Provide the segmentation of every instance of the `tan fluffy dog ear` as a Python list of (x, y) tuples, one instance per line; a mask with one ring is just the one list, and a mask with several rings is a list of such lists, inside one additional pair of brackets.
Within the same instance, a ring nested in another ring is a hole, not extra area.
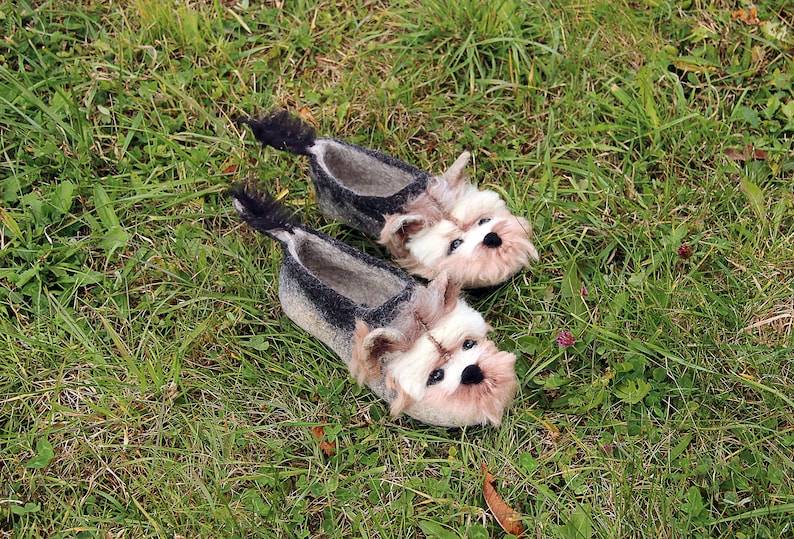
[(387, 387), (395, 392), (395, 397), (390, 406), (390, 413), (395, 417), (397, 416), (416, 401), (400, 386), (393, 379), (390, 374), (387, 378)]
[(376, 380), (382, 378), (381, 357), (386, 353), (405, 348), (405, 338), (402, 333), (391, 328), (378, 328), (371, 330), (367, 324), (359, 320), (356, 324), (354, 333), (352, 357), (349, 367), (351, 373), (359, 383), (365, 383), (369, 380)]
[(396, 214), (386, 218), (380, 237), (380, 243), (384, 245), (398, 256), (405, 256), (408, 252), (405, 246), (408, 239), (427, 225), (427, 221), (425, 217), (421, 215), (411, 214)]
[(454, 186), (467, 178), (464, 173), (464, 170), (468, 164), (471, 154), (467, 151), (463, 151), (453, 164), (442, 176), (442, 177), (449, 185)]
[(400, 388), (398, 388), (397, 397), (390, 406), (390, 413), (395, 417), (397, 416), (409, 406), (414, 403), (414, 399), (404, 391)]
[(443, 271), (434, 279), (428, 285), (428, 289), (432, 292), (438, 295), (440, 302), (443, 306), (443, 313), (448, 313), (456, 307), (461, 290), (461, 286), (457, 281), (450, 279), (447, 271)]

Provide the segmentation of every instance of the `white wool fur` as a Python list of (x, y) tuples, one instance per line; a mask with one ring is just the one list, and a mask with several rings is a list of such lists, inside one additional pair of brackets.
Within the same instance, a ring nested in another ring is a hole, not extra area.
[(332, 172), (328, 168), (325, 161), (325, 154), (328, 147), (332, 144), (334, 144), (333, 141), (320, 138), (315, 140), (313, 145), (308, 148), (308, 152), (314, 155), (319, 166), (324, 170), (326, 174), (332, 175)]
[(456, 307), (448, 314), (441, 319), (430, 332), (433, 338), (437, 340), (443, 347), (448, 348), (466, 339), (480, 339), (485, 338), (490, 328), (483, 318), (481, 314), (472, 308), (462, 300), (458, 300)]
[[(451, 219), (445, 219), (423, 229), (413, 235), (406, 245), (407, 250), (418, 260), (422, 260), (426, 266), (433, 266), (450, 256), (465, 259), (471, 256), (487, 234), (492, 231), (495, 224), (506, 219), (516, 220), (506, 208), (504, 201), (494, 191), (481, 191), (467, 183), (461, 196), (455, 203), (450, 212)], [(450, 245), (453, 240), (461, 240), (460, 245), (450, 254)], [(464, 229), (457, 223), (467, 223), (471, 225)], [(485, 218), (490, 220), (480, 226), (479, 221)]]
[(452, 393), (460, 384), (461, 374), (466, 367), (477, 363), (480, 353), (476, 345), (470, 350), (462, 350), (462, 344), (464, 340), (484, 341), (490, 328), (480, 314), (462, 301), (458, 301), (455, 309), (441, 319), (429, 333), (430, 337), (451, 353), (450, 359), (443, 365), (436, 365), (435, 361), (439, 356), (439, 351), (428, 335), (422, 335), (408, 351), (394, 353), (393, 359), (389, 362), (388, 371), (396, 383), (415, 400), (420, 401), (428, 389), (427, 382), (430, 373), (436, 368), (444, 368), (444, 380), (430, 387)]
[(431, 371), (427, 370), (433, 358), (437, 357), (436, 348), (430, 340), (423, 336), (414, 345), (409, 351), (402, 353), (395, 353), (396, 358), (389, 364), (388, 371), (396, 384), (415, 400), (420, 401), (425, 393), (427, 379)]
[(324, 161), (323, 157), (326, 149), (332, 141), (320, 138), (319, 138), (314, 141), (312, 146), (308, 147), (308, 151), (315, 156), (318, 160), (320, 164), (324, 166)]
[(422, 260), (425, 265), (432, 267), (448, 255), (451, 241), (458, 235), (458, 228), (451, 221), (443, 220), (435, 224), (422, 229), (411, 237), (405, 248), (418, 260)]
[(246, 210), (244, 206), (240, 201), (235, 198), (232, 203), (235, 210), (240, 216), (244, 217), (246, 216), (248, 212)]
[(468, 182), (463, 188), (461, 195), (450, 210), (450, 216), (455, 220), (462, 223), (469, 222), (474, 218), (491, 217), (495, 217), (502, 214), (509, 215), (506, 209), (506, 205), (499, 195), (499, 194), (493, 191), (481, 191)]

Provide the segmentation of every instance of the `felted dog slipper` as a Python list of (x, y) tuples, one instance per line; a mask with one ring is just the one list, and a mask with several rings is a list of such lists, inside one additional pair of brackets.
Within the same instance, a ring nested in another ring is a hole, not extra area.
[(525, 218), (512, 215), (497, 192), (477, 189), (463, 173), (471, 154), (464, 151), (447, 172), (435, 177), (402, 161), (377, 151), (334, 139), (316, 137), (314, 128), (286, 111), (276, 109), (260, 120), (243, 120), (262, 144), (293, 153), (307, 155), (320, 209), (328, 218), (342, 221), (376, 238), (391, 251), (396, 263), (418, 276), (431, 279), (443, 271), (465, 288), (488, 287), (503, 283), (539, 257), (529, 237), (530, 225)]
[(420, 285), (399, 269), (296, 222), (278, 203), (249, 184), (240, 184), (228, 190), (238, 214), (253, 228), (277, 240), (284, 251), (278, 280), (279, 296), (284, 312), (292, 321), (332, 349), (345, 363), (356, 378), (389, 404), (394, 415), (402, 412), (422, 422), (445, 427), (457, 427), (490, 423), (498, 425), (516, 390), (515, 355), (499, 350), (486, 336), (490, 328), (479, 314), (458, 297), (460, 288), (442, 275), (426, 286)]

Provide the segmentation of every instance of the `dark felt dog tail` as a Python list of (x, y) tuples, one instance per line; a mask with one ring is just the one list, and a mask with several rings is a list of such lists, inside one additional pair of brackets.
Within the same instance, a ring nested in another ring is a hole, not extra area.
[(251, 119), (240, 119), (239, 123), (247, 124), (251, 129), (256, 139), (264, 145), (269, 145), (276, 149), (293, 153), (306, 155), (309, 149), (314, 143), (316, 136), (314, 127), (285, 110), (273, 110), (259, 120)]
[(272, 197), (269, 193), (259, 190), (256, 185), (250, 182), (242, 182), (231, 187), (224, 193), (234, 198), (234, 206), (239, 216), (251, 227), (264, 234), (271, 236), (280, 231), (291, 232), (298, 223), (297, 218), (284, 206)]

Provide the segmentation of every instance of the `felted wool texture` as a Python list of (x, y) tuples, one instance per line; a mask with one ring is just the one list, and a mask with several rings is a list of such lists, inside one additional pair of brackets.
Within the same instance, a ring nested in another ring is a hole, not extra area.
[(431, 178), (429, 174), (402, 161), (375, 150), (338, 140), (319, 138), (307, 150), (310, 162), (310, 170), (320, 208), (327, 218), (342, 221), (374, 237), (378, 237), (383, 227), (386, 215), (401, 213), (408, 200), (425, 191)]
[[(352, 354), (352, 333), (342, 329), (317, 308), (313, 298), (313, 294), (304, 287), (303, 279), (294, 279), (282, 271), (279, 276), (279, 297), (284, 313), (297, 325), (331, 349), (345, 364), (349, 365)], [(387, 388), (383, 377), (367, 382), (367, 387), (381, 399), (387, 403), (391, 403), (396, 397), (394, 391)], [(430, 419), (430, 414), (424, 414)]]
[[(261, 197), (254, 186), (244, 183), (230, 189), (227, 194), (233, 196), (235, 209), (249, 225), (279, 242), (284, 252), (279, 279), (281, 284), (280, 297), (286, 314), (301, 327), (330, 346), (336, 351), (347, 349), (358, 319), (374, 327), (389, 325), (398, 314), (399, 307), (408, 301), (416, 284), (409, 276), (397, 268), (351, 247), (335, 239), (299, 224), (280, 204), (269, 196)], [(350, 352), (339, 355), (349, 365)], [(292, 295), (306, 297), (306, 301), (293, 300)], [(322, 326), (322, 331), (314, 328)]]
[(386, 215), (400, 213), (407, 201), (425, 190), (431, 178), (429, 174), (400, 160), (378, 151), (331, 138), (316, 138), (314, 127), (285, 110), (273, 110), (259, 120), (245, 119), (240, 122), (248, 125), (257, 139), (264, 145), (295, 154), (308, 155), (310, 162), (310, 169), (320, 209), (327, 218), (344, 222), (374, 237), (378, 237), (383, 226)]
[[(356, 320), (362, 320), (374, 327), (391, 325), (397, 316), (404, 314), (401, 308), (411, 300), (417, 283), (398, 269), (325, 235), (303, 227), (294, 227), (291, 233), (278, 231), (273, 235), (285, 248), (279, 275), (279, 298), (284, 312), (293, 322), (333, 350), (348, 367), (352, 356), (352, 339)], [(377, 396), (389, 404), (395, 399), (394, 391), (386, 387), (385, 379), (369, 380), (367, 385)], [(420, 410), (419, 420), (433, 424), (437, 414), (431, 410)]]
[[(404, 413), (420, 421), (447, 427), (489, 423), (498, 424), (517, 387), (514, 367), (515, 355), (499, 350), (485, 335), (490, 329), (480, 315), (459, 298), (460, 287), (445, 277), (439, 277), (426, 286), (419, 285), (401, 270), (298, 223), (273, 198), (260, 196), (252, 186), (238, 186), (229, 191), (239, 214), (249, 225), (277, 240), (284, 250), (279, 277), (279, 296), (285, 314), (299, 326), (332, 349), (344, 362), (352, 374), (392, 407), (392, 414)], [(478, 374), (474, 376), (463, 376), (467, 369)], [(436, 380), (431, 374), (436, 371), (442, 375)]]
[(332, 138), (317, 138), (313, 127), (288, 111), (276, 110), (267, 114), (260, 120), (244, 120), (261, 144), (309, 157), (311, 175), (320, 209), (327, 218), (343, 222), (375, 238), (389, 250), (397, 264), (413, 274), (430, 280), (444, 272), (467, 289), (486, 288), (501, 284), (539, 258), (531, 239), (531, 226), (525, 218), (512, 214), (498, 193), (488, 190), (480, 190), (469, 181), (464, 171), (471, 156), (465, 150), (442, 176), (434, 176), (396, 158), (375, 150)]
[[(356, 320), (363, 320), (374, 327), (378, 327), (391, 324), (401, 304), (409, 299), (415, 282), (396, 268), (334, 239), (303, 227), (295, 227), (292, 233), (282, 232), (276, 234), (285, 246), (280, 275), (280, 284), (285, 290), (279, 294), (283, 305), (291, 305), (289, 293), (300, 290), (309, 303), (311, 315), (298, 308), (294, 311), (286, 307), (284, 313), (309, 333), (313, 331), (310, 324), (302, 323), (319, 315), (326, 324), (346, 334), (348, 341), (355, 327)], [(349, 363), (349, 357), (343, 357), (344, 362)]]

